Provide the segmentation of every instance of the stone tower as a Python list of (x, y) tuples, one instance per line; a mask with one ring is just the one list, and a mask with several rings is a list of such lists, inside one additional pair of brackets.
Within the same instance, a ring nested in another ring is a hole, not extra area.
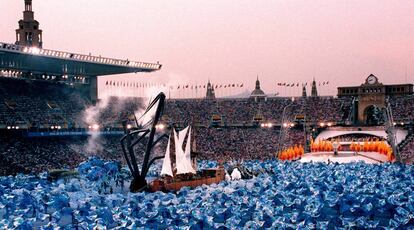
[(302, 93), (302, 97), (307, 97), (306, 86), (307, 85), (303, 85)]
[(313, 79), (311, 92), (311, 96), (313, 97), (317, 97), (318, 95), (317, 90), (316, 83), (315, 79)]
[(214, 86), (209, 82), (211, 81), (208, 81), (206, 95), (206, 99), (212, 100), (216, 99), (215, 98)]
[(27, 46), (42, 48), (42, 30), (39, 29), (39, 22), (35, 20), (34, 19), (34, 13), (32, 10), (32, 0), (25, 0), (25, 9), (23, 13), (23, 20), (19, 20), (18, 25), (19, 23), (19, 27), (20, 28), (16, 29), (16, 45), (20, 45)]

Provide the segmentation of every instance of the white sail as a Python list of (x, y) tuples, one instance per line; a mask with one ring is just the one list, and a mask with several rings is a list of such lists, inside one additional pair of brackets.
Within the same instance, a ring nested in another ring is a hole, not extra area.
[(185, 165), (182, 164), (183, 153), (182, 148), (182, 143), (175, 130), (173, 130), (174, 136), (175, 148), (175, 152), (176, 164), (177, 174), (181, 174), (186, 173)]
[(161, 175), (166, 175), (173, 176), (173, 174), (171, 165), (170, 148), (170, 139), (169, 137), (166, 152), (164, 158), (163, 164), (162, 166)]
[(192, 165), (191, 156), (191, 127), (190, 127), (188, 132), (188, 136), (186, 145), (184, 154), (185, 158), (186, 165), (191, 172), (194, 173), (196, 172)]
[[(195, 171), (192, 167), (191, 162), (191, 156), (187, 159), (186, 154), (183, 149), (183, 144), (188, 131), (189, 127), (186, 127), (186, 128), (179, 132), (179, 136), (176, 135), (178, 134), (174, 131), (175, 148), (176, 152), (176, 162), (177, 174), (194, 173), (195, 173)], [(187, 141), (187, 146), (189, 143), (189, 141)], [(188, 136), (189, 138), (190, 136), (190, 132)]]

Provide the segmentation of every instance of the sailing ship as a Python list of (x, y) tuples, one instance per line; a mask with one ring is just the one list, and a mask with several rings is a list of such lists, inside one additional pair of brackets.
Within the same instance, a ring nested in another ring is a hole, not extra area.
[(225, 178), (225, 172), (224, 167), (220, 164), (219, 168), (201, 170), (197, 172), (197, 163), (195, 157), (192, 158), (191, 153), (191, 127), (188, 126), (177, 133), (173, 128), (169, 137), (167, 146), (161, 171), (161, 177), (151, 182), (149, 187), (151, 191), (177, 191), (184, 187), (189, 187), (194, 188), (203, 184), (207, 185), (222, 182)]

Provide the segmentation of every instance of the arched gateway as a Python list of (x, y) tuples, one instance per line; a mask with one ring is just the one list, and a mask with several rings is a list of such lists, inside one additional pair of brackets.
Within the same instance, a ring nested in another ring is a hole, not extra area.
[(375, 75), (371, 74), (365, 79), (365, 82), (359, 86), (351, 87), (338, 87), (338, 97), (354, 97), (356, 102), (354, 106), (354, 116), (355, 118), (354, 123), (366, 125), (379, 125), (383, 120), (383, 115), (382, 111), (386, 106), (386, 96), (402, 95), (406, 95), (413, 94), (413, 84), (385, 85), (379, 82), (378, 78)]

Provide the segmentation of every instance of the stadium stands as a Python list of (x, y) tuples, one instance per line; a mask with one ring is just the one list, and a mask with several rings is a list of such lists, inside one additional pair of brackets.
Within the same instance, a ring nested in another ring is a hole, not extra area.
[(82, 126), (82, 112), (89, 103), (87, 100), (81, 97), (77, 90), (66, 85), (34, 81), (29, 81), (14, 79), (0, 78), (0, 125), (10, 126), (11, 125), (22, 125), (31, 128), (48, 128), (51, 126), (60, 126), (63, 128), (73, 128)]
[(405, 122), (407, 123), (414, 120), (414, 95), (409, 95), (407, 96), (395, 96), (389, 97), (389, 102), (392, 109), (393, 117), (394, 117), (394, 121), (399, 122)]
[[(294, 98), (275, 97), (259, 102), (247, 99), (220, 99), (216, 100), (186, 99), (167, 100), (164, 115), (162, 121), (168, 124), (181, 126), (191, 124), (196, 126), (196, 150), (202, 159), (268, 159), (275, 156), (280, 138), (280, 127), (286, 122), (295, 122), (300, 116), (309, 124), (317, 125), (321, 122), (331, 122), (335, 125), (344, 124), (349, 120), (353, 99), (349, 97), (322, 97)], [(0, 78), (0, 130), (18, 126), (23, 130), (33, 131), (57, 129), (68, 130), (80, 129), (87, 130), (93, 124), (98, 124), (101, 130), (121, 129), (121, 122), (134, 112), (141, 110), (146, 106), (145, 101), (139, 98), (120, 98), (112, 97), (102, 100), (95, 106), (74, 87), (70, 85), (38, 81), (31, 81), (8, 78)], [(97, 138), (94, 148), (88, 150), (88, 138), (84, 137), (54, 138), (38, 138), (34, 139), (18, 137), (12, 139), (3, 137), (0, 141), (1, 174), (11, 174), (21, 172), (36, 172), (52, 168), (72, 167), (92, 154), (109, 159), (122, 160), (118, 136)], [(408, 123), (413, 120), (413, 96), (394, 96), (388, 98), (392, 109), (395, 121)], [(282, 149), (297, 145), (305, 146), (305, 137), (303, 129), (299, 127), (288, 128), (284, 134)], [(414, 141), (408, 141), (400, 151), (404, 159), (412, 162)], [(212, 126), (212, 116), (218, 117), (219, 121), (218, 126)], [(259, 127), (262, 122), (272, 124), (272, 127)], [(285, 119), (282, 118), (285, 109)]]
[[(223, 99), (216, 101), (196, 99), (168, 100), (166, 104), (165, 113), (169, 121), (180, 124), (197, 123), (208, 126), (213, 115), (219, 115), (225, 124), (251, 125), (256, 115), (261, 114), (264, 121), (280, 124), (286, 121), (294, 121), (297, 114), (306, 115), (307, 122), (315, 122), (327, 121), (341, 124), (345, 122), (349, 114), (351, 101), (345, 98), (322, 97), (318, 98), (299, 98), (293, 102), (288, 98), (270, 98), (266, 101), (258, 103), (248, 99)], [(70, 129), (75, 128), (87, 128), (90, 124), (86, 124), (83, 118), (85, 109), (91, 106), (91, 103), (71, 86), (46, 82), (28, 81), (4, 78), (0, 78), (0, 125), (26, 125), (30, 128), (48, 128), (52, 126), (59, 126)], [(95, 121), (103, 126), (114, 127), (119, 126), (126, 113), (131, 113), (145, 107), (142, 100), (137, 98), (110, 98), (101, 102), (108, 106), (97, 106), (98, 112)], [(288, 107), (286, 111), (286, 119), (282, 122), (282, 114), (285, 107)]]
[(399, 147), (400, 149), (400, 155), (402, 159), (403, 162), (410, 164), (414, 164), (414, 136), (411, 132), (406, 138), (400, 145)]

